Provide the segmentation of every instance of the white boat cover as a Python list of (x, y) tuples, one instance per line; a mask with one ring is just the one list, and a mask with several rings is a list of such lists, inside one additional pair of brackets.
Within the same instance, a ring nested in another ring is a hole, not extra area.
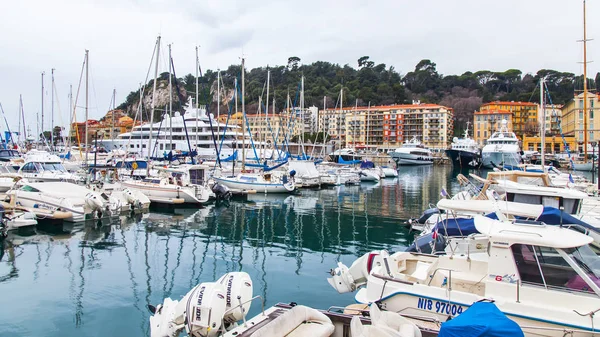
[(499, 211), (505, 214), (530, 218), (538, 218), (543, 213), (544, 207), (543, 205), (538, 205), (505, 201), (487, 200), (458, 200), (442, 199), (437, 203), (437, 207), (442, 210), (457, 212), (486, 214)]

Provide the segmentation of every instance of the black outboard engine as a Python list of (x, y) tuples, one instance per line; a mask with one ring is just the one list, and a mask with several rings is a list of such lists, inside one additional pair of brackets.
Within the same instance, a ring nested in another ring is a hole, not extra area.
[(0, 239), (1, 239), (7, 236), (7, 231), (8, 229), (5, 222), (6, 220), (4, 217), (5, 213), (5, 209), (1, 203), (0, 205)]
[(217, 200), (223, 200), (227, 201), (231, 198), (232, 194), (230, 190), (227, 186), (217, 183), (215, 183), (212, 188), (212, 191), (215, 195)]
[(414, 243), (405, 250), (407, 252), (413, 252), (425, 254), (444, 254), (446, 246), (446, 241), (444, 237), (438, 233), (434, 232), (421, 236), (417, 237)]
[(410, 224), (416, 223), (419, 224), (425, 224), (427, 220), (428, 219), (434, 214), (439, 214), (440, 212), (438, 208), (433, 207), (426, 210), (425, 210), (419, 218), (410, 219), (408, 222)]

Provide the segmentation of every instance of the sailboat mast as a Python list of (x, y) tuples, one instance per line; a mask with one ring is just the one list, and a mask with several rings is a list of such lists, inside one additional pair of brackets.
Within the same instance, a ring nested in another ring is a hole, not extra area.
[(340, 150), (342, 148), (341, 132), (342, 123), (343, 105), (343, 86), (340, 90), (340, 111), (338, 123), (338, 137), (340, 146)]
[[(234, 80), (234, 92), (235, 110), (235, 114), (239, 113), (238, 112), (238, 89), (237, 76)], [(232, 174), (233, 176), (235, 173), (235, 163), (237, 160), (237, 158), (236, 157), (233, 161)], [(235, 150), (237, 153), (237, 140), (235, 143)], [(236, 131), (236, 140), (237, 138), (237, 129)], [(242, 134), (242, 138), (244, 135), (245, 134)]]
[[(150, 128), (148, 147), (148, 159), (149, 161), (152, 154), (151, 148), (152, 144), (153, 123), (153, 119), (155, 110), (156, 96), (156, 92), (158, 72), (158, 68), (160, 52), (160, 44), (161, 36), (159, 35), (157, 39), (156, 46), (156, 51), (155, 56), (156, 54), (155, 67), (155, 74), (153, 84), (153, 89), (151, 106), (150, 123), (149, 130)], [(150, 165), (147, 165), (147, 173), (149, 173)], [(142, 153), (143, 155), (143, 150)]]
[[(23, 124), (23, 134), (25, 138), (26, 136), (26, 126), (24, 114), (24, 108), (22, 99), (22, 95), (20, 95), (20, 111)], [(20, 137), (21, 138), (19, 134), (19, 139), (20, 141)], [(20, 130), (19, 131), (20, 133)]]
[(115, 115), (116, 105), (116, 88), (114, 88), (113, 91), (113, 99), (112, 97), (113, 104), (112, 111), (113, 109), (111, 116), (112, 122), (110, 134), (110, 138), (113, 139), (114, 139), (114, 134), (115, 118), (114, 113)]
[(242, 116), (242, 126), (243, 132), (242, 145), (243, 149), (242, 156), (242, 171), (245, 171), (246, 150), (245, 145), (246, 124), (245, 123), (246, 114), (245, 109), (245, 97), (244, 99), (245, 93), (245, 60), (242, 56), (241, 65), (241, 82), (242, 80), (241, 87), (241, 94)]
[(168, 45), (169, 61), (169, 122), (170, 149), (173, 150), (173, 131), (172, 120), (173, 116), (172, 105), (172, 96), (173, 98), (172, 89), (172, 73), (171, 52), (171, 44)]
[(256, 133), (257, 131), (258, 135), (258, 142), (259, 146), (261, 146), (259, 149), (259, 159), (263, 159), (262, 152), (262, 132), (257, 130), (256, 126), (257, 122), (255, 121), (258, 121), (260, 127), (262, 128), (262, 123), (261, 119), (262, 115), (262, 108), (261, 110), (262, 101), (261, 96), (259, 96), (258, 103), (258, 118), (255, 118), (254, 127)]
[(270, 70), (268, 70), (267, 73), (267, 90), (266, 97), (265, 118), (265, 124), (264, 122), (265, 128), (265, 143), (263, 144), (264, 150), (264, 155), (266, 158), (266, 134), (269, 123), (268, 124), (269, 110), (269, 104), (270, 84)]
[(353, 119), (352, 136), (352, 140), (354, 152), (356, 152), (356, 117), (358, 105), (358, 99), (356, 99), (355, 103), (355, 107), (353, 115)]
[(199, 117), (198, 113), (199, 109), (199, 65), (198, 46), (196, 46), (195, 49), (196, 54), (195, 67), (195, 72), (196, 76), (195, 83), (195, 122), (196, 126), (195, 133), (196, 148), (197, 148), (199, 143), (198, 128), (198, 123)]
[[(41, 136), (44, 137), (43, 133), (44, 129), (43, 131), (44, 110), (44, 77), (45, 73), (46, 72), (42, 71), (41, 76), (41, 128), (42, 132)], [(40, 135), (38, 131), (38, 137)], [(24, 136), (27, 137), (27, 135)]]
[(220, 70), (218, 70), (217, 75), (217, 137), (221, 136), (220, 135), (220, 118), (219, 120), (220, 112), (220, 105), (221, 101), (220, 94), (221, 91), (220, 86)]
[(583, 94), (584, 124), (584, 162), (587, 163), (588, 159), (587, 147), (588, 141), (588, 133), (587, 129), (588, 123), (587, 98), (587, 44), (586, 21), (586, 2), (587, 1), (583, 0), (583, 28), (584, 26), (583, 35), (583, 90), (584, 90)]
[(366, 129), (365, 144), (368, 151), (368, 146), (369, 146), (368, 142), (369, 132), (369, 119), (371, 102), (369, 100), (368, 107), (368, 108), (366, 116)]
[(541, 135), (541, 163), (543, 172), (545, 172), (545, 135), (546, 131), (545, 124), (546, 116), (545, 112), (544, 89), (544, 85), (545, 79), (542, 77), (540, 80), (540, 103), (541, 121), (542, 119), (540, 131)]
[[(74, 115), (73, 106), (73, 101), (72, 88), (72, 84), (70, 84), (69, 89), (69, 114), (72, 110), (73, 112)], [(68, 138), (70, 141), (70, 133), (72, 125), (73, 124), (69, 125), (69, 138)], [(73, 122), (75, 122), (72, 116), (70, 116), (70, 120)], [(71, 143), (69, 140), (69, 145), (71, 145)]]
[(54, 78), (54, 74), (55, 68), (52, 68), (51, 71), (51, 122), (50, 136), (51, 140), (51, 149), (53, 149), (54, 145), (54, 89), (55, 85)]
[(85, 106), (85, 150), (86, 156), (85, 154), (86, 165), (88, 165), (88, 158), (89, 154), (88, 147), (88, 119), (89, 97), (89, 50), (85, 50), (86, 77), (86, 87), (85, 85), (86, 90), (85, 97), (86, 95)]
[(305, 154), (304, 142), (305, 140), (304, 136), (305, 132), (304, 111), (304, 76), (302, 76), (301, 81), (301, 90), (300, 111), (302, 129), (301, 138), (302, 158), (303, 156), (304, 158)]

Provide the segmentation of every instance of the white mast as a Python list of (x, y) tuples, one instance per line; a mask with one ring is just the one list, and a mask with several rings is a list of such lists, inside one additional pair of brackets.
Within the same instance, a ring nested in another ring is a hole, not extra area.
[(588, 113), (587, 108), (588, 104), (587, 99), (587, 44), (586, 21), (586, 2), (587, 1), (583, 0), (583, 22), (584, 26), (583, 39), (583, 82), (583, 105), (584, 113), (583, 111), (584, 121), (584, 162), (587, 163), (588, 161), (588, 153), (587, 149), (588, 143)]
[(543, 172), (547, 171), (545, 169), (545, 135), (546, 131), (545, 127), (546, 125), (545, 121), (546, 121), (544, 94), (544, 85), (545, 79), (542, 77), (540, 80), (540, 103), (541, 121), (542, 119), (540, 131), (541, 135), (541, 163)]
[(51, 141), (51, 149), (53, 149), (54, 145), (54, 89), (55, 85), (54, 78), (54, 74), (55, 68), (51, 68), (51, 86), (52, 84), (51, 91), (51, 119), (51, 127), (50, 131)]
[(221, 101), (220, 94), (221, 91), (220, 86), (220, 70), (218, 70), (217, 75), (217, 139), (220, 139), (220, 118), (219, 120), (220, 112), (220, 105)]
[(88, 165), (88, 158), (89, 154), (88, 147), (88, 118), (89, 96), (89, 50), (85, 50), (86, 77), (86, 91), (85, 114), (85, 150), (86, 156), (85, 154), (86, 165)]
[[(43, 132), (44, 132), (43, 128), (44, 112), (44, 77), (45, 73), (46, 72), (42, 71), (41, 76), (41, 133), (42, 137), (44, 137)], [(38, 136), (39, 138), (40, 134), (38, 131)], [(24, 136), (27, 137), (27, 135)]]
[(304, 114), (304, 76), (302, 76), (301, 79), (301, 87), (300, 108), (301, 124), (302, 128), (301, 129), (301, 138), (300, 136), (301, 142), (302, 155), (304, 158), (305, 154), (304, 141), (305, 140), (304, 135), (305, 131)]
[(356, 152), (356, 117), (358, 105), (358, 99), (356, 99), (355, 104), (355, 108), (353, 114), (353, 119), (352, 136), (352, 140), (354, 152)]
[(245, 109), (245, 97), (244, 99), (245, 93), (245, 70), (244, 66), (245, 64), (245, 60), (242, 56), (241, 68), (242, 72), (241, 77), (242, 84), (241, 82), (241, 94), (242, 116), (242, 126), (243, 132), (242, 145), (243, 149), (242, 156), (242, 171), (245, 171), (245, 161), (246, 157), (245, 138), (246, 131), (245, 116), (246, 116)]
[(114, 112), (115, 114), (116, 104), (116, 88), (114, 88), (113, 91), (113, 107), (111, 115), (112, 123), (110, 135), (111, 140), (112, 139), (114, 139), (114, 133), (115, 119)]
[[(69, 95), (69, 115), (72, 110), (73, 112), (73, 101), (72, 88), (72, 84), (70, 84)], [(70, 133), (72, 125), (73, 124), (69, 125), (69, 137), (67, 138), (66, 139), (69, 139), (69, 143), (68, 141), (69, 146), (71, 146), (70, 137)], [(70, 116), (70, 121), (75, 122), (72, 116)], [(65, 147), (65, 151), (69, 152), (71, 150), (67, 150)], [(64, 135), (63, 138), (64, 140), (65, 138), (65, 136)], [(65, 144), (67, 143), (66, 141)]]
[(195, 47), (196, 55), (196, 61), (195, 72), (196, 76), (195, 85), (195, 105), (196, 109), (195, 110), (196, 132), (195, 136), (196, 144), (196, 149), (198, 146), (199, 140), (198, 134), (198, 130), (199, 108), (199, 65), (198, 46)]
[(173, 116), (172, 105), (172, 73), (171, 52), (171, 44), (168, 45), (169, 58), (168, 56), (169, 70), (169, 86), (168, 84), (169, 90), (169, 115), (170, 143), (170, 150), (173, 150), (173, 136), (172, 131), (173, 133), (172, 120)]
[(266, 113), (265, 121), (264, 126), (265, 124), (265, 143), (263, 144), (264, 150), (264, 155), (266, 158), (266, 134), (268, 126), (269, 109), (269, 105), (270, 81), (270, 70), (268, 70), (267, 73), (267, 85), (266, 102), (265, 115)]
[(340, 113), (338, 123), (338, 137), (340, 145), (340, 149), (342, 148), (341, 144), (341, 131), (342, 123), (343, 105), (343, 86), (340, 90)]
[(366, 116), (366, 134), (365, 139), (366, 137), (365, 144), (368, 150), (369, 143), (368, 145), (369, 130), (369, 126), (370, 110), (371, 103), (369, 100), (368, 107), (368, 108)]
[(255, 118), (254, 127), (254, 128), (258, 134), (258, 143), (260, 147), (259, 148), (259, 159), (263, 159), (262, 146), (262, 132), (256, 127), (257, 123), (256, 121), (258, 121), (260, 127), (262, 130), (262, 123), (261, 119), (262, 115), (262, 108), (261, 110), (262, 100), (260, 96), (259, 95), (258, 102), (258, 118)]
[[(151, 144), (152, 144), (153, 120), (154, 112), (155, 108), (156, 94), (157, 79), (158, 75), (158, 69), (160, 50), (160, 42), (161, 38), (159, 34), (157, 39), (156, 46), (156, 51), (155, 56), (156, 54), (155, 67), (155, 75), (153, 85), (153, 89), (151, 106), (150, 123), (149, 129), (150, 129), (149, 139), (148, 146), (148, 159), (149, 161), (152, 154)], [(151, 166), (147, 165), (147, 172), (148, 174)]]

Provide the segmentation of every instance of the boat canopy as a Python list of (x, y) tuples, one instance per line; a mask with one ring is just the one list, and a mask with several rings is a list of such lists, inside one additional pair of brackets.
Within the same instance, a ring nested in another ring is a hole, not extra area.
[(338, 163), (341, 164), (345, 164), (349, 165), (353, 164), (357, 164), (361, 162), (360, 160), (353, 160), (347, 161), (342, 158), (342, 156), (339, 156), (338, 159)]
[(475, 228), (481, 233), (490, 237), (490, 241), (509, 246), (515, 243), (529, 245), (550, 247), (559, 249), (568, 248), (573, 248), (587, 245), (593, 242), (593, 238), (565, 227), (541, 225), (515, 224), (496, 220), (482, 216), (475, 216), (474, 219)]
[(497, 211), (498, 210), (505, 214), (529, 218), (538, 218), (542, 213), (544, 209), (544, 205), (538, 205), (514, 202), (489, 200), (463, 200), (441, 199), (437, 204), (437, 208), (448, 211), (485, 214)]
[[(555, 208), (546, 206), (548, 207), (543, 207), (543, 211), (535, 217), (527, 217), (517, 216), (517, 218), (525, 220), (530, 219), (534, 219), (548, 225), (563, 225), (569, 227), (574, 225), (588, 231), (599, 232), (596, 228), (583, 221), (580, 220), (565, 212)], [(479, 233), (475, 227), (475, 223), (473, 218), (449, 218), (448, 220), (444, 220), (437, 223), (432, 230), (446, 236), (464, 236)], [(496, 213), (491, 213), (486, 215), (489, 219), (497, 219)]]
[(372, 161), (368, 161), (366, 160), (361, 162), (360, 167), (362, 169), (370, 169), (375, 167), (374, 163)]
[(467, 310), (455, 318), (442, 323), (438, 337), (498, 337), (511, 336), (515, 337), (524, 336), (523, 332), (517, 323), (506, 317), (497, 307), (493, 302), (476, 302), (470, 306)]

